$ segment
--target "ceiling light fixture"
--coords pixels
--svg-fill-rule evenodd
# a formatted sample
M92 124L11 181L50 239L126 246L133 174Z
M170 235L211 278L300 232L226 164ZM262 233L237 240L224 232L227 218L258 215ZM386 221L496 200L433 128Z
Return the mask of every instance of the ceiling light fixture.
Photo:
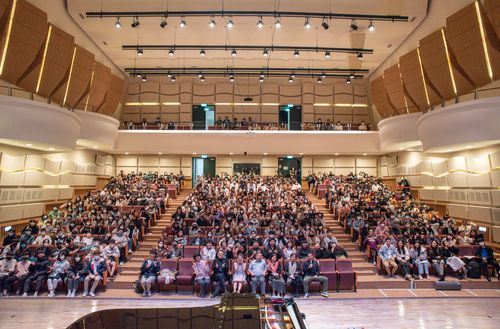
M259 82L264 82L264 75L262 72L259 77Z
M200 50L200 56L204 57L206 54L205 50L201 49L203 50Z
M352 31L356 31L358 30L358 26L355 20L353 19L350 26L351 30Z
M351 84L351 79L347 78L349 79L346 79L346 84Z
M269 55L268 50L266 49L264 49L263 54L264 57L268 57Z
M262 17L261 15L258 21L257 26L258 28L262 28L264 25L264 23L262 19Z
M123 26L122 25L120 21L120 17L117 17L115 24L115 28L119 29Z
M309 21L309 17L306 17L306 20L304 26L306 29L310 29L312 26Z
M139 48L137 50L137 54L138 56L142 56L143 54L143 49Z
M141 82L146 82L147 80L147 76L145 75L143 75L141 80L143 81Z
M181 20L179 26L182 28L184 28L187 24L184 18L185 17L181 17Z
M370 21L368 28L368 31L372 32L375 31L375 24L374 26L373 21L371 18Z
M133 22L131 23L131 27L134 28L135 28L139 27L140 23L138 18L137 16L133 18Z
M325 16L323 19L322 25L320 26L322 26L324 30L328 30L329 29L329 25L327 21L327 19Z
M238 54L237 53L235 49L233 49L231 53L231 56L234 57Z
M325 53L325 57L328 58L332 57L331 56L331 55L330 51L326 51Z
M216 26L216 23L213 16L212 15L211 21L210 19L209 25L212 29L213 28Z
M326 74L324 72L321 74L321 78L324 79L326 78Z
M290 76L288 81L290 82L288 83L293 83L294 82L294 78L291 76Z
M349 77L350 79L354 79L355 77L355 76L352 72Z
M299 51L297 50L295 50L294 53L294 57L299 57L300 55Z
M295 74L293 71L292 74L290 76L293 78L295 78Z
M363 59L363 53L358 53L357 56L358 59Z
M32 147L34 145L30 144L26 144L27 147Z
M234 23L232 19L230 18L227 23L226 25L229 29L230 28L234 27Z
M168 73L167 76L168 78L172 78L172 74L170 73Z
M163 17L160 24L160 26L163 30L167 25L167 22L166 17Z
M200 77L200 81L203 82L205 81L205 77L203 75Z
M229 77L230 82L234 82L235 78L234 79L234 75L231 74Z
M174 56L175 52L173 49L170 49L168 53L169 56Z
M200 78L204 75L200 72L198 74L199 79Z
M275 24L274 24L276 28L279 28L277 29L281 28L282 24L281 25L280 18L278 17L276 17Z
M174 82L176 81L176 79L175 75L172 75L171 77L171 81Z
M319 77L318 76L317 83L321 83L320 84L322 83L322 79L323 78Z
M52 148L54 147L49 147L48 150L52 150L51 151L56 149Z

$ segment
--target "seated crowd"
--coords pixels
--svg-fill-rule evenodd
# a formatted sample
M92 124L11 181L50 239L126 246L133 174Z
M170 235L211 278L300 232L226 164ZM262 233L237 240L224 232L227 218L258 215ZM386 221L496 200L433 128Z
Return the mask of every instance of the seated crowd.
M390 190L381 180L362 173L356 175L352 173L344 177L339 177L332 174L310 175L306 178L311 191L318 192L321 184L326 190L325 197L327 205L352 236L353 241L357 242L362 250L367 250L367 254L372 261L377 264L380 270L385 270L388 277L394 277L398 270L404 278L428 279L431 268L442 282L448 273L454 273L460 278L479 278L482 274L491 281L491 272L496 272L500 281L500 267L494 257L492 248L485 245L484 235L478 232L478 226L469 221L463 221L459 224L447 214L441 215L431 207L416 202L412 196L407 179L401 180L402 191L397 193Z
M175 182L182 184L183 178L175 175L139 174L121 175L112 178L102 191L91 192L68 201L44 215L38 221L33 219L18 233L11 229L3 242L0 252L0 293L5 296L12 292L18 295L27 296L31 291L36 297L46 284L50 297L55 296L58 287L65 286L69 297L74 297L81 283L83 283L83 296L94 296L98 284L104 284L107 279L113 280L117 273L119 265L126 261L128 254L133 252L147 229L159 211L163 211L167 205L166 185Z
M231 287L234 292L240 292L245 286L254 293L266 294L268 282L273 295L285 295L287 284L297 297L302 288L305 296L309 296L309 283L315 281L321 284L321 296L328 297L328 278L322 275L320 264L322 259L348 258L346 251L340 247L332 232L324 226L323 216L301 190L301 185L293 179L275 176L266 178L252 175L230 176L224 175L213 178L202 178L180 207L172 214L172 226L164 230L157 247L151 250L151 257L144 261L139 281L144 289L144 296L150 296L155 274L150 269L158 270L155 262L162 260L175 259L182 261L193 257L191 274L194 284L200 287L200 296L205 297L213 285L212 298ZM189 250L190 254L184 254Z

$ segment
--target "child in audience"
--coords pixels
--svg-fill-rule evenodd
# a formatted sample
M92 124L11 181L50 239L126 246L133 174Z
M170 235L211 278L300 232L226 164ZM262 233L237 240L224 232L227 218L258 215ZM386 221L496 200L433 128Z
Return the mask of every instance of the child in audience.
M244 260L243 253L242 255L241 253L237 255L236 260L233 264L233 274L232 278L233 286L233 291L237 293L240 293L244 282L246 281L246 276L247 264Z

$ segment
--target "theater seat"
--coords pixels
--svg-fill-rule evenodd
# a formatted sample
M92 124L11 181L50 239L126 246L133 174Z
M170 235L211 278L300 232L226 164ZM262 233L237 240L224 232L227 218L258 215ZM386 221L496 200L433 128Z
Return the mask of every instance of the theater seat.
M179 259L179 265L178 267L179 271L177 277L177 291L181 290L182 291L194 291L193 282L193 275L192 260L181 259L180 261Z
M200 250L199 246L184 246L183 254L183 258L187 260L192 260L194 255L200 252Z
M336 260L334 259L321 259L319 261L321 272L322 275L328 278L328 290L331 291L338 291L338 284L336 266Z
M177 292L177 285L175 280L167 284L166 284L164 279L160 278L157 281L158 287L158 291L172 291ZM168 269L169 270L177 273L178 269L178 261L174 259L169 259L161 262L160 270Z
M352 261L349 259L337 259L336 264L337 271L338 275L338 290L351 290L356 291L357 287L356 283L357 277L356 272L353 271L352 265Z

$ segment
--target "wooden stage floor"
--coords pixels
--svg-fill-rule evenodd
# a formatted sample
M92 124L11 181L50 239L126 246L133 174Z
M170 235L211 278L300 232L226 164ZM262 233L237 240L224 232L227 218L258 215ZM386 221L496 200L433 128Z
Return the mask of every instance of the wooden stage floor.
M306 314L308 325L313 329L398 329L405 328L418 329L487 328L499 328L500 320L500 298L490 297L478 297L470 295L466 298L441 295L441 298L417 297L407 298L395 295L379 298L358 298L351 297L326 299L318 297L297 300L300 311ZM123 308L192 307L216 304L219 300L192 298L188 296L172 297L170 298L131 299L119 298L77 299L57 298L1 298L0 303L0 328L64 329L75 320L86 314L102 309Z

